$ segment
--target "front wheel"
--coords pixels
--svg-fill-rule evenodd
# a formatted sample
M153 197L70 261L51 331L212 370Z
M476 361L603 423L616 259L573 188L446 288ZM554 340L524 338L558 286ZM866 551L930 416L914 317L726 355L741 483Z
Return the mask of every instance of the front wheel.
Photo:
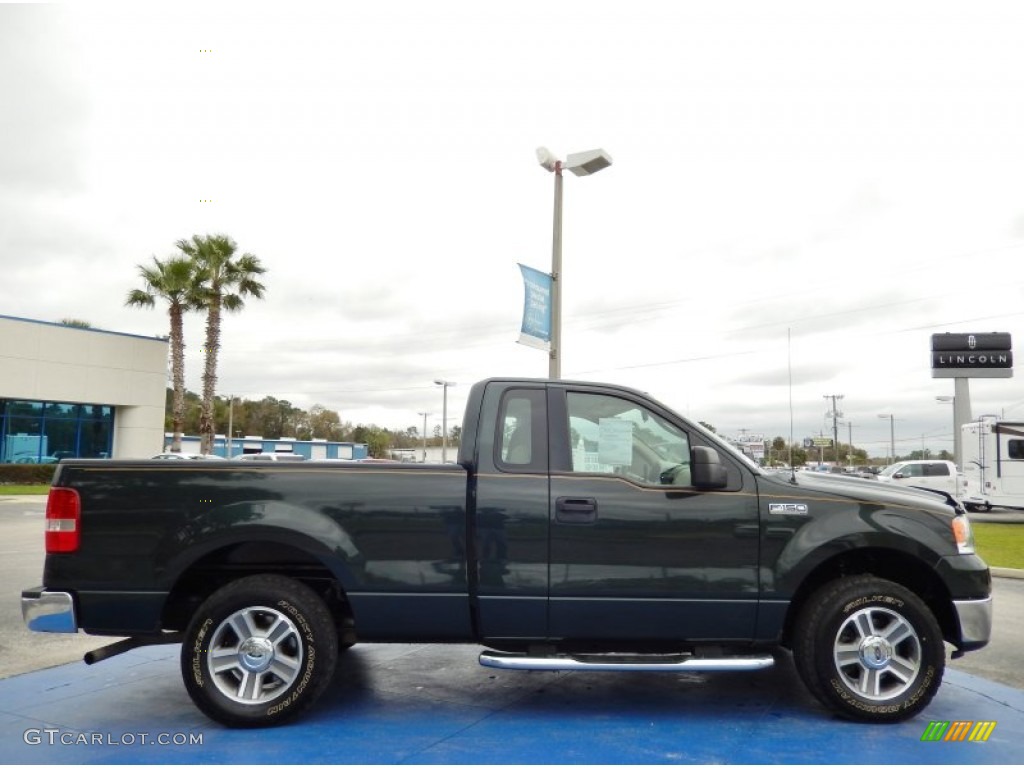
M275 575L260 575L241 578L214 592L199 608L186 631L181 654L182 674L188 693L200 710L222 724L238 727L274 726L298 715L312 705L330 683L337 662L338 640L334 620L322 600L307 586L292 579Z
M798 618L793 645L794 660L800 675L810 691L824 704L846 718L868 722L896 722L912 717L928 705L940 686L945 664L945 649L938 623L927 605L913 593L899 584L870 576L859 576L830 582L811 596Z

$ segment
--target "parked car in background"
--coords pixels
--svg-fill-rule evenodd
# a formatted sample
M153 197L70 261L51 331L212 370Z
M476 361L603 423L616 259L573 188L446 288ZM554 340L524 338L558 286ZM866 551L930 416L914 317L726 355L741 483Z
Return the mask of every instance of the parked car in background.
M306 457L300 454L288 452L265 452L261 453L244 454L233 458L241 460L264 462L290 462L305 461Z
M38 456L35 454L19 454L12 458L11 463L20 464L50 464L57 463L60 457L56 456Z
M939 460L912 460L894 463L882 470L877 476L878 481L943 491L957 498L961 497L965 479L952 461Z
M163 452L152 457L153 459L168 460L224 460L223 457L211 454L207 454L174 452Z

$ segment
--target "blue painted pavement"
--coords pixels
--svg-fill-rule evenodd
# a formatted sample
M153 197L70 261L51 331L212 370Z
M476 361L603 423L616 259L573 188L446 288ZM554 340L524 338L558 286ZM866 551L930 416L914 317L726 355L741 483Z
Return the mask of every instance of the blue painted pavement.
M690 674L502 671L480 667L475 660L480 649L472 646L360 645L346 653L335 684L309 714L292 723L275 729L231 730L211 722L192 705L180 680L177 645L142 648L90 667L77 663L0 680L0 761L31 764L140 763L240 764L337 763L376 764L628 764L713 763L992 764L1019 763L1024 755L1024 692L957 671L953 661L938 696L923 714L902 724L872 727L834 718L803 690L787 654L779 654L775 668L753 673ZM932 720L998 722L987 742L921 742L922 735Z

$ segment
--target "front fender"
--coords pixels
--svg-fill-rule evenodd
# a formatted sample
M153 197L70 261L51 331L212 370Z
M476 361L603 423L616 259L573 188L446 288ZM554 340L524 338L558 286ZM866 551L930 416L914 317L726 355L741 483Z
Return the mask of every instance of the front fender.
M840 508L808 519L793 532L774 560L768 562L762 570L762 582L765 598L790 598L810 574L827 561L847 553L871 550L886 550L917 561L934 570L944 556L957 554L947 515L938 512L895 508L871 504L860 504L854 515Z

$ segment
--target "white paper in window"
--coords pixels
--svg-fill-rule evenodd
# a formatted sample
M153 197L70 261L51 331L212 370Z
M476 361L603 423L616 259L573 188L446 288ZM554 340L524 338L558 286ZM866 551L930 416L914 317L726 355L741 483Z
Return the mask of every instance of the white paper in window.
M627 420L611 418L601 418L599 422L599 462L605 464L619 466L632 464L632 445L633 423Z

